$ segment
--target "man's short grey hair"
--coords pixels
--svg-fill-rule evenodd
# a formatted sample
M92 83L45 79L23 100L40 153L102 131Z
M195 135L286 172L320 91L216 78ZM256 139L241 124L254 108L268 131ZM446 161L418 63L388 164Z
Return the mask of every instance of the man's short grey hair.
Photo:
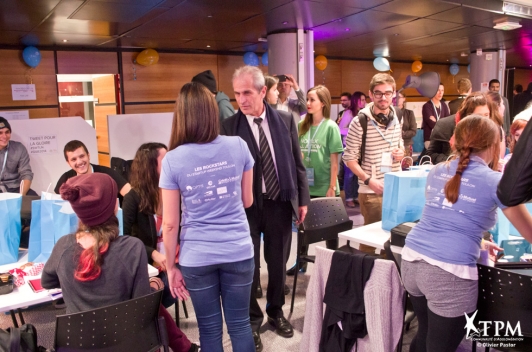
M250 75L252 78L254 88L259 92L262 90L265 85L265 79L262 71L258 67L250 66L246 65L236 69L233 75L232 80L234 80L243 76Z

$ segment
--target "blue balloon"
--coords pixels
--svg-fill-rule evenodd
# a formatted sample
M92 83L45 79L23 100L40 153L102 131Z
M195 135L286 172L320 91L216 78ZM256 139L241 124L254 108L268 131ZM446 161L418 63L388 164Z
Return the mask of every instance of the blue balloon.
M23 51L22 55L25 63L29 66L33 68L37 67L39 64L41 60L41 54L39 50L36 47L32 46L27 46Z
M467 67L467 70L469 74L470 72L470 63Z
M253 52L246 52L243 57L244 63L247 65L254 66L258 66L259 64L259 59L257 55Z
M378 57L374 59L373 64L374 68L379 71L388 71L390 70L390 66L389 61L385 58L382 57Z
M449 69L450 73L454 76L455 75L459 72L459 66L456 64L452 64Z
M262 60L262 64L265 66L268 66L268 54L267 52L263 54L261 60Z

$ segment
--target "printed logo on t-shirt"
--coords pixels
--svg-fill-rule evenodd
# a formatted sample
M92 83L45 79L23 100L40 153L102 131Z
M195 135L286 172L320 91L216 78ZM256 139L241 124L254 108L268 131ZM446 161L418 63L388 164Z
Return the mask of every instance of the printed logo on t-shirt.
M219 187L221 188L217 188L216 191L218 195L225 194L227 193L227 187Z

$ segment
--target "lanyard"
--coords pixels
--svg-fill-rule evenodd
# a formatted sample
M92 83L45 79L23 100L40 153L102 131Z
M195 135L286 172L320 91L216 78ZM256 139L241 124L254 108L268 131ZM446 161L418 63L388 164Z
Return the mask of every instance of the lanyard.
M317 133L321 125L324 120L323 117L316 129L313 136L311 138L310 133L310 127L308 133L309 137L308 144L308 150L307 161L310 162L311 148L311 141L313 140Z
M440 118L441 113L442 109L442 105L441 105L442 103L440 102L440 113L438 113L438 111L435 105L431 99L432 106L433 105L436 116L436 118L437 122Z
M395 116L393 121L396 122L394 126L394 131L392 136L392 140L387 140L382 132L373 119L370 120L373 125L385 141L389 143L390 147L391 148L393 141L393 137L395 136L395 132L398 124L395 118Z
M4 157L2 169L0 173L0 180L1 180L3 175L7 159L8 155L8 145L6 148L6 152Z

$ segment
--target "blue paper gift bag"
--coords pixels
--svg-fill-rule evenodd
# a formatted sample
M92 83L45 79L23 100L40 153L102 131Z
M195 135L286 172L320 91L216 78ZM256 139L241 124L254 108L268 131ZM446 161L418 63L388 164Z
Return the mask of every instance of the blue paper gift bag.
M28 251L28 260L32 262L46 262L51 254L53 247L55 244L55 237L53 211L53 204L58 200L34 200L32 203L32 218L30 226L30 237Z
M399 172L392 172L385 174L382 210L382 228L389 231L394 227L402 223L415 221L420 219L425 203L425 189L428 172L408 171L401 171Z
M20 214L22 203L22 198L21 194L11 193L0 193L0 265L13 263L18 261L18 257L21 232L21 219Z

